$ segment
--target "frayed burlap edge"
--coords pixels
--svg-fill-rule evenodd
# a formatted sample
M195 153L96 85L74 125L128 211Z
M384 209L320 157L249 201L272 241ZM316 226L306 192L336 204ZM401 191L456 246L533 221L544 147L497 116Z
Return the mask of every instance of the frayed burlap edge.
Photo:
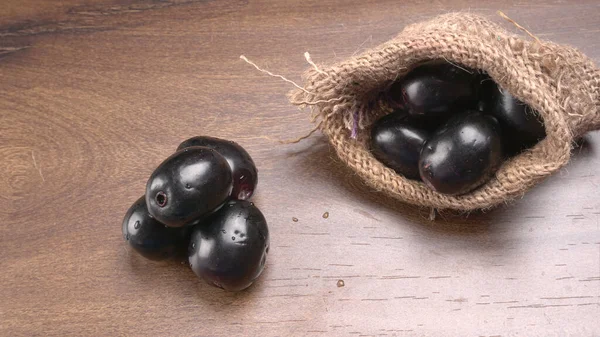
M431 20L407 26L397 37L360 55L330 67L315 66L304 75L305 86L290 93L290 101L294 104L312 109L312 122L318 122L320 130L326 135L340 158L345 163L372 187L398 200L419 206L466 211L490 208L521 196L529 189L544 178L556 172L569 161L573 141L586 132L600 127L600 72L591 60L574 48L538 40L530 41L523 37L509 33L484 17L466 13L452 13L439 16ZM501 87L539 112L544 121L547 137L531 149L505 162L489 182L469 194L458 196L444 195L431 190L422 183L406 179L376 160L368 150L369 127L374 120L390 112L383 94L388 86L418 64L430 59L443 59L452 63L487 72Z

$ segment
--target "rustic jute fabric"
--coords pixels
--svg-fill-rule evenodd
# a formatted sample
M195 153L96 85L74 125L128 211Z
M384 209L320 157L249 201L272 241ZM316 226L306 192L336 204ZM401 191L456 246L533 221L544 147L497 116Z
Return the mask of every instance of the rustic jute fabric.
M305 84L303 89L294 90L290 95L292 104L311 107L314 122L319 122L319 128L327 137L340 158L372 187L403 202L427 207L465 211L490 208L520 196L542 179L556 172L568 162L574 141L588 131L600 128L600 71L590 59L572 47L512 34L484 17L465 13L453 13L439 16L429 21L412 24L391 40L362 54L330 67L313 67L304 76ZM494 177L487 183L469 194L458 196L448 196L433 191L420 182L409 180L389 169L371 155L368 149L370 125L378 118L390 112L383 92L393 81L403 76L417 64L433 59L445 60L451 63L485 71L504 89L539 112L544 121L547 137L531 149L505 162Z

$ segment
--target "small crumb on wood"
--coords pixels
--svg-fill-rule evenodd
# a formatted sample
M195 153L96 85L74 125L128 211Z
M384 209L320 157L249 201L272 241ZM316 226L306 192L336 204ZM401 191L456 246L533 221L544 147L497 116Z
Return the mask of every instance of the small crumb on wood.
M322 216L325 220L326 219L329 217L329 212L326 211Z
M339 287L343 287L345 286L345 282L344 281L340 279L340 280L337 281L337 285L338 289Z
M298 218L294 217L292 217L292 221L294 222L298 222L299 221Z

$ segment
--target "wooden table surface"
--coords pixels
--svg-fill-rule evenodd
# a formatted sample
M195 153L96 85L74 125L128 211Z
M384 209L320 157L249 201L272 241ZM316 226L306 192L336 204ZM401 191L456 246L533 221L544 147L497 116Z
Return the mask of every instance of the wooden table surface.
M239 59L242 53L259 65L297 81L307 65L302 54L308 50L316 62L332 63L392 38L406 24L458 9L492 15L500 8L539 37L574 45L595 60L600 61L600 4L596 1L481 1L476 5L467 1L374 1L308 0L302 1L186 0L3 0L0 15L0 336L292 336L567 336L600 336L600 134L592 133L567 167L534 189L521 200L492 212L461 217L443 215L433 222L427 221L428 211L391 202L367 188L337 160L322 135L316 134L300 144L280 145L272 140L298 137L311 128L306 113L288 104L285 95L292 86L260 73ZM256 285L241 293L229 293L205 284L181 261L149 262L128 248L121 235L121 220L129 205L142 194L149 174L183 139L196 135L209 135L236 140L253 155L261 175L255 201L269 221L272 247L265 272Z

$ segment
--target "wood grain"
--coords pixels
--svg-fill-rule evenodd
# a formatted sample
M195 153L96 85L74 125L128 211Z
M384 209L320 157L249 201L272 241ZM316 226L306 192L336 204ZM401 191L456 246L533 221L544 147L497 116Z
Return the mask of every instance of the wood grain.
M305 113L289 105L284 96L290 88L286 83L262 75L238 59L241 53L267 68L296 80L307 66L302 55L308 50L316 62L333 63L391 38L406 24L454 10L469 10L491 15L499 8L540 37L575 46L600 61L600 6L597 1L481 1L476 5L467 1L322 1L224 1L78 0L51 2L40 0L5 0L0 8L0 225L0 336L291 336L514 336L596 336L600 334L600 148L600 134L591 133L568 167L511 205L489 213L458 216L443 214L429 223L427 211L394 203L369 190L337 161L322 136L316 135L299 144L283 146L271 141L303 135L310 127ZM260 186L254 201L269 219L272 247L266 272L250 290L233 294L211 287L196 278L183 261L149 262L132 252L121 238L120 223L127 208L142 193L147 176L184 138L201 134L230 138L245 146L259 164Z

